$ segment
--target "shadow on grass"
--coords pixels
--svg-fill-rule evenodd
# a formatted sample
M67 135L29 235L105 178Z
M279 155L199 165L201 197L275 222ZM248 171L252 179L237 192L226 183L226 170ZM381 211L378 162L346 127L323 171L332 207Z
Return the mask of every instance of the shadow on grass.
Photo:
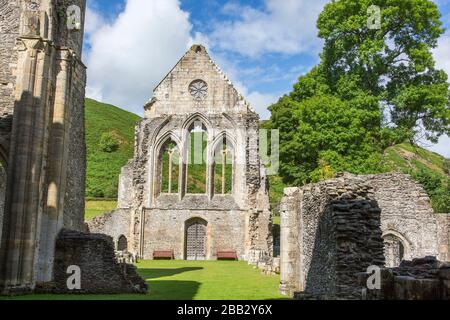
M203 267L186 267L182 268L169 268L165 269L147 268L137 269L142 278L146 280L150 290L150 294L148 297L152 300L193 300L199 289L201 283L195 281L177 280L159 280L159 278L168 277L187 272L203 270Z
M142 277L147 280L152 280L163 277L167 277L187 272L194 271L203 270L203 268L201 267L185 267L183 268L168 268L160 269L148 268L138 269L138 272L141 276Z

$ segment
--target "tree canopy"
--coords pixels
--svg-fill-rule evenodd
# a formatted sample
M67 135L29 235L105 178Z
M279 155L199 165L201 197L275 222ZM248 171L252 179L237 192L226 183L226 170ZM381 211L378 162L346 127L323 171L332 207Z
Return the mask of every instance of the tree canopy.
M432 53L443 30L440 13L435 3L429 0L338 0L326 5L317 22L320 37L325 41L319 64L297 81L292 92L270 107L272 115L268 124L271 128L280 130L280 171L285 182L301 184L326 178L334 172L343 171L358 173L373 173L381 170L380 163L383 148L406 139L413 141L424 137L433 141L443 134L449 133L450 113L450 99L448 78L445 72L436 68ZM370 9L374 4L382 10L379 28L369 29Z

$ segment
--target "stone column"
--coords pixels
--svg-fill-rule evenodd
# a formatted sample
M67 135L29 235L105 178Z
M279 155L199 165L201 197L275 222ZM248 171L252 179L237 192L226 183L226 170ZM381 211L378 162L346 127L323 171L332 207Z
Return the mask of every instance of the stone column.
M52 278L55 243L57 234L63 227L64 198L66 183L66 169L67 164L70 123L71 92L72 70L72 54L70 50L66 49L59 49L57 52L56 65L56 85L52 121L50 125L50 130L48 150L49 161L47 166L48 178L47 182L48 184L46 206L42 216L41 224L40 251L38 262L38 282L49 282Z
M42 210L41 206L43 193L42 183L44 175L45 142L48 118L47 109L48 102L47 93L50 68L50 45L39 37L21 37L18 70L19 77L17 81L11 149L10 154L5 212L5 226L0 254L0 290L4 292L27 291L34 289L35 280L34 263L36 253L39 215Z
M284 196L280 205L281 213L280 238L280 292L284 295L292 296L294 292L298 290L297 285L298 281L298 276L297 271L300 257L299 242L299 231L298 210L300 198L300 188L286 188L284 191Z

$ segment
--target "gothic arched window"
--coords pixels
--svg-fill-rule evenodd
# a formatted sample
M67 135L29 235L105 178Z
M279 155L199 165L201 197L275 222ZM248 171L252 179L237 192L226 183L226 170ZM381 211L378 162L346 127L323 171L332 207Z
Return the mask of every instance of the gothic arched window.
M404 258L405 254L405 246L402 240L398 237L392 234L388 234L383 237L384 243L384 250L385 256L386 266L391 268L398 267Z
M233 190L233 160L234 154L232 146L226 138L225 136L220 142L215 149L214 156L214 194L219 194L223 195L227 194L231 194Z
M206 156L207 152L208 135L205 127L199 120L193 123L188 131L186 155L186 194L205 194L207 191L206 185L207 177L207 160Z
M180 154L179 149L177 145L173 140L170 139L161 147L158 159L158 164L157 168L160 179L157 185L157 194L161 193L170 194L178 193L179 189L179 164Z

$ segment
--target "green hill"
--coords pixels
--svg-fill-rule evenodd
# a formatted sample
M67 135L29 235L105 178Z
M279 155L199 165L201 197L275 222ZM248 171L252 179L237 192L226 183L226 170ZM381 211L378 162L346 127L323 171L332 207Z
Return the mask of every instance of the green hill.
M134 129L137 121L141 118L134 114L111 105L101 103L91 99L85 99L85 132L87 152L87 167L86 190L86 197L105 198L117 198L118 179L121 168L133 157L134 149Z
M86 197L105 198L116 198L118 181L120 170L133 156L134 148L134 128L136 123L140 118L136 115L111 105L98 102L90 99L86 99L85 119L86 123L87 165L87 180ZM423 184L431 198L434 209L438 212L450 212L450 178L449 174L450 166L450 160L419 147L404 143L389 148L385 151L383 159L383 172L396 171L411 174L415 179ZM276 215L278 211L278 205L283 193L284 185L281 178L273 175L270 179L270 199ZM202 181L203 177L199 174L198 181Z
M385 150L383 160L386 171L396 171L410 174L416 180L421 183L427 192L431 199L433 209L437 212L442 213L446 213L450 212L450 160L438 154L407 143L403 143L389 148Z

